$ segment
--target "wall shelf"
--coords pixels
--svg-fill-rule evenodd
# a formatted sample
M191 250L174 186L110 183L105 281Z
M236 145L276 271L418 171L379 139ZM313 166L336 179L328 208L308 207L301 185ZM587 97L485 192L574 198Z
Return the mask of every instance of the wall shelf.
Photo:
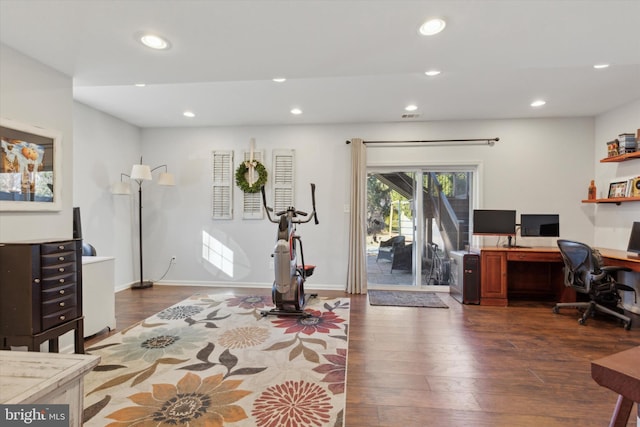
M636 151L636 152L615 156L604 158L600 160L601 163L614 162L621 162L633 159L640 159L640 151Z
M603 203L616 204L618 205L625 202L638 202L640 201L640 197L626 197L622 198L604 198L602 199L582 200L582 203L595 203L599 204Z

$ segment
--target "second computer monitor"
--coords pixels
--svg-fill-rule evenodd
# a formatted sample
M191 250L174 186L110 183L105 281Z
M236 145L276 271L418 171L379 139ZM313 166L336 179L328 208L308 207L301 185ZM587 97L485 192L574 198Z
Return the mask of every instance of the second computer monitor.
M559 237L559 215L555 214L521 214L520 233L522 237Z

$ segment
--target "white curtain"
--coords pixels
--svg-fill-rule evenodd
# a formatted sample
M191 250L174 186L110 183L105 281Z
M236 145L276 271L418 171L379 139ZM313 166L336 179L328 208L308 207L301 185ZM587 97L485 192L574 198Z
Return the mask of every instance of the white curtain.
M351 182L350 213L349 250L348 274L346 292L354 294L367 294L367 289L366 234L366 225L365 220L366 216L367 190L366 159L366 148L362 139L354 138L351 141L351 155L352 159Z

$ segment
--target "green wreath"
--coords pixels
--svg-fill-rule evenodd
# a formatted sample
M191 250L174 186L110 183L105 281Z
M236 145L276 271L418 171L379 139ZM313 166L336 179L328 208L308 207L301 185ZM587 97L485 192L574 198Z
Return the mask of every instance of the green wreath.
M253 184L249 184L246 178L246 175L249 170L250 161L245 161L241 163L236 170L235 177L236 183L244 193L258 193L262 187L267 183L267 172L263 164L256 160L253 160L253 165L254 169L258 174L258 178Z

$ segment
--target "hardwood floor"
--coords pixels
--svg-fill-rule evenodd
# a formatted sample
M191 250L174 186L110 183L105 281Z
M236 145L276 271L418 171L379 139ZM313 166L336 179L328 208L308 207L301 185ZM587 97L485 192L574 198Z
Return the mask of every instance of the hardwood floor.
M515 305L506 308L462 305L445 294L439 294L450 309L369 306L366 295L348 295L341 292L320 292L320 296L349 296L352 303L349 333L346 427L479 426L582 426L607 426L617 398L615 393L596 384L590 376L590 361L611 354L640 345L640 323L628 332L617 323L601 317L590 319L584 327L577 323L578 312L572 308L553 314L549 303ZM157 285L147 290L126 290L116 294L117 332L195 293L269 294L271 289L239 289ZM85 344L88 348L114 331L89 339ZM628 427L635 426L637 410L634 405Z

